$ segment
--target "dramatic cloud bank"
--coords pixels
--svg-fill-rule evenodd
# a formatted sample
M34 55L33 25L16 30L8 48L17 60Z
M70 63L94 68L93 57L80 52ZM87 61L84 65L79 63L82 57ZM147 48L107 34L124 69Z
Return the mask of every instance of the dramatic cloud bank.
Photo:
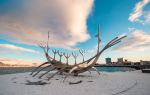
M78 42L83 42L89 39L90 37L87 30L86 22L89 15L92 9L94 0L19 0L11 0L4 3L5 4L1 3L0 8L0 34L4 36L5 37L9 38L9 40L21 43L30 44L37 44L47 40L47 32L50 31L50 44L53 46L68 48L75 46Z
M143 9L149 2L150 4L150 0L143 0L139 2L138 2L135 7L133 12L130 14L129 19L131 22L139 22L143 24L148 23L150 23L150 11L143 11Z
M12 50L21 51L28 52L37 53L37 52L31 49L28 49L20 47L14 45L8 44L0 44L0 49L5 49Z
M145 32L141 30L137 30L137 29L133 31L130 37L129 37L123 42L118 46L115 48L114 47L115 50L124 51L140 51L149 50L150 48L150 34L148 34Z

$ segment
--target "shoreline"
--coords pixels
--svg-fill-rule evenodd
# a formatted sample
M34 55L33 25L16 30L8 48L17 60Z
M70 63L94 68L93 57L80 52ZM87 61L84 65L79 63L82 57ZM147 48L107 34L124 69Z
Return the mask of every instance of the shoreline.
M0 75L10 74L19 73L31 72L32 70L36 68L37 67L7 67L1 68L0 66ZM120 72L130 71L134 71L135 69L123 67L109 67L111 68L103 67L96 67L101 73L101 71L112 72L117 72L122 71ZM43 71L48 70L48 68L46 69Z

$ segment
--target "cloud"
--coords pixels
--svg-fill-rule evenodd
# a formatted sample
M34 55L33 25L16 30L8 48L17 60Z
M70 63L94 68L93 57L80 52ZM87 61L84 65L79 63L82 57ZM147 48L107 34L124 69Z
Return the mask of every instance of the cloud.
M22 0L18 2L18 0L15 0L8 2L4 5L0 7L0 9L4 9L0 11L0 34L8 38L10 39L8 40L14 41L19 43L32 44L30 45L41 43L41 41L45 42L47 39L47 32L50 31L50 45L53 46L68 48L73 47L78 43L83 42L89 39L90 37L87 30L86 22L89 15L92 10L94 0L43 0Z
M133 31L131 35L131 36L126 39L120 44L116 47L115 46L114 50L125 51L140 51L149 50L150 48L150 34L148 34L145 32L141 30L137 30L137 29Z
M129 32L131 32L135 30L135 28L131 27L128 28Z
M37 51L30 49L28 49L20 47L14 45L8 44L0 44L0 49L5 49L19 51L30 52L35 53L39 53Z
M150 11L143 11L143 9L150 1L150 0L143 0L139 2L138 2L135 7L134 10L130 15L128 19L132 22L139 22L143 24L148 23L150 23L150 16L149 18L150 13L149 15Z
M96 46L92 46L94 47L85 51L88 53L95 53L93 54L97 53L98 45L94 45ZM102 41L100 44L100 51L101 49L101 45L105 45L104 44Z
M34 63L40 64L41 62L38 61L38 63L35 61L22 59L16 59L12 58L14 59L10 58L0 58L0 62L3 62L4 64L17 65L24 65L33 66L33 62Z

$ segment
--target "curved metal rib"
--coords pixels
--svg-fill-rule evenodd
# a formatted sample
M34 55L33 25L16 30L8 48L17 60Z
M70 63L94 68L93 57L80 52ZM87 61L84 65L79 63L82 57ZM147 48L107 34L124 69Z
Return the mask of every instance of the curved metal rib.
M35 68L30 74L31 75L36 71L43 66L47 64L49 64L49 62L44 62L44 63Z
M55 70L56 68L54 66L53 68L49 70L42 74L40 74L42 75L38 77L41 78L45 75L49 73L51 71Z
M100 76L100 72L94 67L91 67L97 72Z
M42 68L34 74L31 76L35 77L38 73L41 73L39 72L47 68L53 66L51 64L47 66Z
M61 69L48 78L48 80L49 80L55 76L56 74L64 72L62 71L65 70L66 67L65 67Z

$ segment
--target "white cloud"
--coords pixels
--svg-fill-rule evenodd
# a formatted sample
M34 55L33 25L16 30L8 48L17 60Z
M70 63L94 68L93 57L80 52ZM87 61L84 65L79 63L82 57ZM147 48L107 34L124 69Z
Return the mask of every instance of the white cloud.
M28 49L20 47L14 45L8 44L0 44L0 49L6 49L19 51L30 52L35 53L39 53L37 51L30 49Z
M88 17L92 9L94 0L43 0L22 0L23 3L19 3L21 7L17 8L13 10L17 5L11 5L10 7L8 3L8 9L4 9L6 14L2 13L0 13L0 34L9 37L9 40L21 43L32 44L36 44L47 40L47 32L50 31L50 39L51 39L50 43L52 46L65 47L72 47L76 45L77 43L86 41L91 37L88 33L86 23Z
M148 34L145 32L141 30L134 30L134 32L132 32L131 36L130 36L126 39L120 44L116 47L115 46L114 50L125 51L140 51L149 50L150 48L150 34Z
M98 45L96 45L91 49L85 51L88 53L91 53L94 54L92 53L96 54L97 53ZM101 46L105 44L102 42L100 44L100 50L103 48Z
M128 28L129 32L131 32L135 30L135 28L131 27Z
M144 16L145 20L146 23L150 23L150 11L146 12L146 15Z
M150 11L143 11L143 9L150 1L150 0L143 0L139 2L138 2L135 7L134 10L130 15L128 19L132 22L139 22L143 24L148 23L150 23L150 19L149 15L150 15L149 13Z
M3 62L4 64L17 65L24 65L33 66L33 63L41 64L42 63L38 61L38 63L35 61L22 59L18 59L6 58L0 58L0 62Z

